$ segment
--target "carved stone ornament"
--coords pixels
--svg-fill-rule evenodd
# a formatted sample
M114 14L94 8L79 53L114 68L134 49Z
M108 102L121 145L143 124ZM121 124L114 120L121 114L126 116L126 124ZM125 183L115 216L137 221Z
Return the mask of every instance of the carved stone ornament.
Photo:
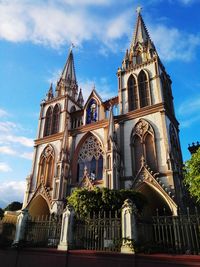
M54 154L54 151L52 146L48 145L45 149L43 153L43 154L45 157L49 157L49 156Z
M86 188L90 190L93 190L94 188L94 186L91 181L89 177L88 176L84 176L78 187L82 188L82 187Z
M133 134L134 135L136 134L142 138L146 132L149 132L153 134L154 132L153 133L153 128L151 126L148 122L144 120L140 120L135 126Z
M103 156L103 149L101 144L97 139L97 138L93 135L86 139L86 140L82 146L81 151L80 149L78 161L87 161L85 160L91 161L93 157L97 160L101 157L99 156Z

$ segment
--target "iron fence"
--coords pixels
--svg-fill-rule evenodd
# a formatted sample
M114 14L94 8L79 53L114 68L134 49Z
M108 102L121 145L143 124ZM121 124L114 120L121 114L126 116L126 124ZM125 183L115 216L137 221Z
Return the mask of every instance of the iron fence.
M84 219L76 218L74 226L74 244L72 248L75 249L98 250L96 251L120 251L122 237L121 234L121 212L117 211L113 212L109 211L110 212L98 213L94 213L90 214Z
M29 218L29 219L26 224L25 235L25 242L26 246L37 247L57 247L58 244L60 239L61 225L62 221L62 217L60 216L55 216L52 215L48 216L40 216L33 218Z
M11 246L11 245L13 241L15 236L16 226L15 224L6 222L0 221L0 247L7 247Z
M177 216L160 216L158 215L153 217L153 223L154 241L156 246L166 252L180 253L191 254L200 254L200 217L198 213L197 208L194 214L190 214L189 209L188 209L186 214L180 214Z

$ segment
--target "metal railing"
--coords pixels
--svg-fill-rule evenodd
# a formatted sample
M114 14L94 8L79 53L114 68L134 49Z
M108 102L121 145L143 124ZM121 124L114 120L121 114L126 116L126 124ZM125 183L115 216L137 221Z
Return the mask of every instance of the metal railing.
M62 221L62 217L60 216L55 216L52 215L48 216L39 216L34 218L30 218L27 222L26 224L25 235L25 244L26 246L37 247L57 247L58 244L60 239L61 225Z
M154 241L156 245L164 251L167 252L190 254L200 254L200 216L198 213L197 208L194 214L190 214L189 209L187 209L187 214L180 214L177 216L160 216L158 215L153 217L153 221Z
M74 244L73 249L84 249L88 250L107 251L120 251L122 237L121 234L121 212L117 211L113 212L109 211L109 212L100 213L95 213L89 214L87 218L84 219L76 218L74 226Z

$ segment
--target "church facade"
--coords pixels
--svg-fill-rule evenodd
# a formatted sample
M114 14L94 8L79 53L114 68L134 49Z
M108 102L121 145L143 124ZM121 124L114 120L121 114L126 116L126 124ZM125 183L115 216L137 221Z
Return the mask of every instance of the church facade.
M33 163L31 173L27 178L27 186L24 198L23 207L28 209L32 216L54 213L60 214L63 209L64 201L74 188L84 186L90 189L96 186L113 189L130 188L141 192L147 197L148 203L146 210L147 215L154 214L155 209L164 207L169 214L177 215L177 207L182 205L183 192L182 179L182 158L179 137L179 124L175 117L170 77L167 73L161 61L143 20L142 15L138 12L135 30L131 44L124 57L121 68L117 70L118 88L118 95L104 102L94 87L88 99L84 102L82 92L78 85L75 70L73 53L71 49L61 76L54 91L51 85L46 98L41 104L38 131L35 142Z

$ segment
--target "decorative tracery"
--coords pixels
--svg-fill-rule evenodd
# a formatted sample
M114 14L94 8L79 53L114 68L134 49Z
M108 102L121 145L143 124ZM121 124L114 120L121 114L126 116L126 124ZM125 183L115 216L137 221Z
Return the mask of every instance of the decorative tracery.
M45 121L44 132L44 137L53 134L57 133L59 131L60 117L60 107L57 103L54 107L54 108L51 106L47 109Z
M38 174L37 184L38 186L42 183L47 187L52 188L52 184L54 168L54 150L52 146L50 145L48 145L43 151L40 157L39 167Z
M132 75L130 75L130 76L127 83L128 97L128 105L129 111L131 111L148 106L151 104L151 98L150 87L149 78L147 74L143 69L139 74L137 78Z
M155 140L154 131L151 125L146 121L142 119L135 125L135 126L132 133L131 140L132 155L133 169L134 174L137 174L141 167L144 162L153 170L156 170L157 165L156 161L156 157Z
M86 167L88 173L97 179L102 179L103 169L103 153L104 155L103 149L101 144L95 136L91 135L86 139L81 148L79 152L78 159L78 171L77 180L79 181L83 176L84 168Z

